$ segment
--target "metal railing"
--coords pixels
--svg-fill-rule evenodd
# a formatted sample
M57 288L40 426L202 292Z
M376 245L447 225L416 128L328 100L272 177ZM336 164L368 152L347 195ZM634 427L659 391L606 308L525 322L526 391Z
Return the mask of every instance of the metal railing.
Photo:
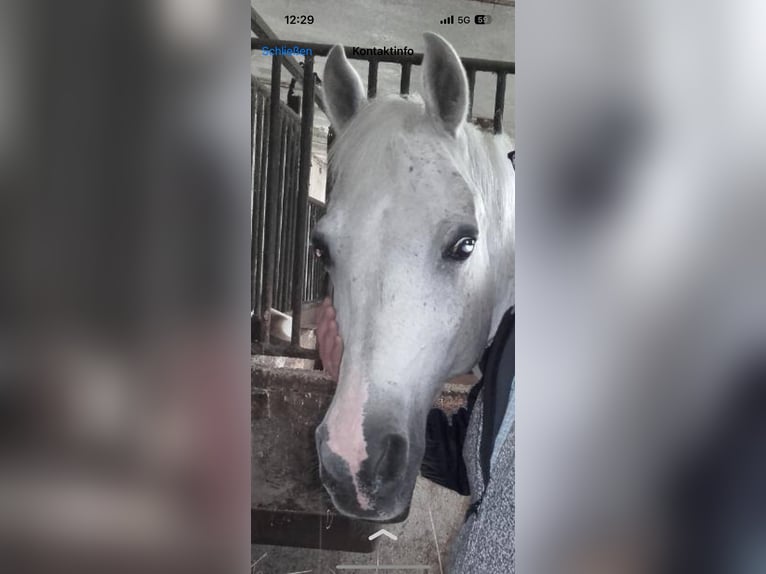
M252 102L252 145L253 149L252 306L255 327L253 350L260 353L313 358L317 353L300 347L301 308L304 302L319 299L326 293L328 282L322 265L309 251L308 238L313 227L324 211L324 205L309 197L309 186L315 102L322 106L321 88L315 85L314 62L316 57L326 57L333 45L270 39L251 38L251 51L278 45L297 46L310 49L313 54L304 56L302 70L298 72L292 58L288 67L282 56L271 56L271 83L268 91L254 80ZM515 74L515 62L462 58L469 85L469 121L472 117L476 77L477 73L490 73L496 76L492 126L495 134L502 131L507 74ZM356 55L351 47L345 47L347 58L368 61L367 88L369 98L375 97L377 90L378 66L381 61L400 64L400 94L409 94L412 67L422 64L423 54L397 55ZM272 345L269 334L272 308L291 313L293 318L291 342L288 346ZM299 114L280 100L283 66L303 87ZM331 129L327 139L329 148L333 135ZM327 194L332 193L328 184Z
M254 78L251 85L252 125L252 160L251 309L253 313L255 331L252 338L262 347L261 352L290 354L290 348L299 349L300 309L305 299L318 297L324 272L320 264L309 254L308 239L311 227L324 212L324 204L309 200L308 191L311 162L311 129L313 122L313 106L303 105L303 113L299 115L280 99L281 58L276 57L272 70L272 90L267 90ZM271 309L288 312L292 310L294 321L292 342L289 348L280 350L270 344Z

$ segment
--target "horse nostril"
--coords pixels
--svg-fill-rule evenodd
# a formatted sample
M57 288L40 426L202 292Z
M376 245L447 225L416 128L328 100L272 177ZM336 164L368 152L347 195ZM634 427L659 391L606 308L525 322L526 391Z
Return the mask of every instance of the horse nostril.
M408 453L408 441L402 434L390 434L383 439L381 451L382 453L375 466L374 475L384 481L391 481L399 478L405 473Z

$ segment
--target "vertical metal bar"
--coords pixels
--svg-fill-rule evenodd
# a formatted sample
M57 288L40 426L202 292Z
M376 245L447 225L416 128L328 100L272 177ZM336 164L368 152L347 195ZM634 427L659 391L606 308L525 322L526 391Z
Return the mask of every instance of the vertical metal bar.
M290 271L292 259L292 241L294 233L293 226L294 215L293 210L293 181L295 177L293 170L293 157L298 143L294 135L294 123L291 119L287 135L288 137L286 151L285 182L285 204L284 227L284 244L283 248L284 258L283 276L284 310L288 310L291 306L292 299L290 289Z
M260 178L260 168L261 142L263 135L262 131L263 129L263 99L260 93L254 85L253 126L254 136L252 145L253 149L253 161L252 186L254 190L258 190L258 185Z
M263 117L261 142L260 165L260 180L259 184L260 188L263 192L265 198L266 188L267 165L268 157L268 135L271 123L270 110L270 96L262 95L262 107Z
M291 297L293 297L296 290L296 274L295 269L297 269L296 257L297 243L299 241L298 212L298 207L300 198L299 185L300 177L299 173L300 167L300 153L301 132L300 125L296 131L296 151L294 159L294 172L295 176L292 201L293 205L292 235L291 270Z
M265 230L263 301L261 332L261 341L265 344L269 344L270 336L271 309L273 302L273 295L275 260L276 228L275 223L277 213L278 191L279 177L278 179L281 124L280 107L281 72L282 56L275 55L272 60L270 111L269 147L267 183L268 188Z
M316 277L318 262L316 257L312 257L309 251L309 257L311 258L312 264L311 287L309 300L315 300L315 291ZM316 224L316 204L312 203L311 207L310 230L314 228Z
M409 94L410 88L411 69L412 67L411 63L406 62L402 64L400 84L400 94L404 95Z
M276 213L274 224L276 228L276 239L274 253L275 269L273 299L273 306L279 310L284 310L281 285L283 274L281 273L283 264L283 230L284 208L284 163L286 139L287 118L283 117L280 133L280 143L278 163L278 182L277 186L278 194Z
M296 143L293 137L293 123L290 119L286 135L287 139L285 149L285 168L284 215L282 218L282 235L283 239L282 252L283 253L281 270L282 276L282 282L283 310L289 309L292 302L290 294L290 241L292 237L292 233L293 207L292 202L293 168L292 164L293 150Z
M469 122L473 116L473 110L474 96L475 86L476 70L472 68L466 69L469 88L469 96L468 119Z
M304 259L305 263L304 267L303 288L303 299L304 301L308 299L308 288L311 265L311 260L308 245L304 253ZM310 212L307 211L306 223L303 236L308 237L310 230ZM309 207L310 209L310 202Z
M290 123L288 122L285 132L285 148L283 160L283 166L284 172L282 198L282 236L281 243L280 276L281 310L288 310L291 301L287 295L287 262L289 258L288 246L289 238L289 163L289 147L292 143L290 136Z
M334 131L331 126L328 131L327 142L327 156L328 160L327 167L325 185L325 197L324 199L325 205L329 202L332 189L332 167L329 160L332 146L336 136Z
M296 226L297 232L295 250L294 272L293 315L291 343L297 347L300 343L300 332L301 312L304 277L305 257L307 246L307 235L306 230L309 190L314 114L314 79L313 75L314 61L313 55L306 55L304 60L303 79L303 98L302 105L299 178Z
M325 192L325 204L322 211L322 215L324 215L327 206L330 200L332 191L332 167L328 160ZM325 273L322 288L320 295L322 296L326 295L331 296L331 287L329 278L329 274ZM331 127L328 131L327 144L327 154L329 158L332 145L336 136Z
M255 129L256 107L256 96L255 77L251 75L251 155L253 149Z
M257 257L258 251L258 205L261 195L258 191L258 172L260 160L260 143L257 139L261 136L258 124L261 119L259 112L259 95L255 88L255 83L251 83L253 94L252 113L253 135L250 159L252 163L251 167L250 190L252 200L250 216L250 311L257 312L260 318L260 309L256 310L261 294L257 291L255 278L260 264Z
M297 166L297 161L296 156L299 143L299 139L296 135L295 123L290 121L289 138L287 149L288 156L286 170L286 232L285 236L286 242L284 249L285 257L285 266L284 270L285 280L285 309L291 306L292 298L292 274L293 256L295 232L295 201L297 176L296 172Z
M378 60L370 60L369 64L368 73L368 98L371 99L376 96L377 88L378 66Z
M255 130L253 191L254 197L252 219L252 236L251 243L253 250L251 263L252 267L252 299L254 315L260 320L262 311L262 300L261 283L259 279L262 272L262 264L261 251L262 243L261 239L263 230L260 223L264 199L263 188L261 184L262 176L264 130L266 126L265 109L265 99L260 91L256 91L256 125Z
M262 93L262 103L263 119L260 155L259 193L261 197L259 202L258 221L258 241L257 260L259 263L256 279L257 283L257 287L256 291L259 295L257 302L258 308L260 311L258 316L261 321L263 314L264 257L266 226L266 212L267 190L266 183L269 140L268 135L270 132L271 121L270 114L270 97Z
M494 133L498 134L502 132L502 125L504 109L504 104L506 85L506 74L503 72L498 72L497 77L494 113Z
M312 277L314 265L316 258L312 256L311 249L307 246L306 258L307 266L307 273L304 297L305 301L311 301ZM312 224L313 216L313 207L314 209L313 201L310 200L308 205L307 230L307 235L310 236L310 232L313 226Z

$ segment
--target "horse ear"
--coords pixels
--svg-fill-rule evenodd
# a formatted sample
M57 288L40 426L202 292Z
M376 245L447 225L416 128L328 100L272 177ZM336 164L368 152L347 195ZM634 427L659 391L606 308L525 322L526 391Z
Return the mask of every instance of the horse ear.
M329 52L324 71L323 85L328 114L333 127L339 134L366 101L366 97L362 80L346 58L343 46L335 45Z
M438 122L449 132L454 135L465 120L467 115L468 107L468 85L467 78L460 59L453 47L442 37L433 33L424 33L426 43L423 62L423 79L425 104L428 114Z

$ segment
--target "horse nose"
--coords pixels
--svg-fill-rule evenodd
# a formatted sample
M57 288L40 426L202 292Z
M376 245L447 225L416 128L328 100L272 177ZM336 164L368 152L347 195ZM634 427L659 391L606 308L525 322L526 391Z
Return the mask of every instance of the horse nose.
M397 433L391 433L386 436L381 443L380 452L378 459L373 466L375 478L384 482L389 482L398 480L403 476L406 470L409 444L407 439L404 435Z

